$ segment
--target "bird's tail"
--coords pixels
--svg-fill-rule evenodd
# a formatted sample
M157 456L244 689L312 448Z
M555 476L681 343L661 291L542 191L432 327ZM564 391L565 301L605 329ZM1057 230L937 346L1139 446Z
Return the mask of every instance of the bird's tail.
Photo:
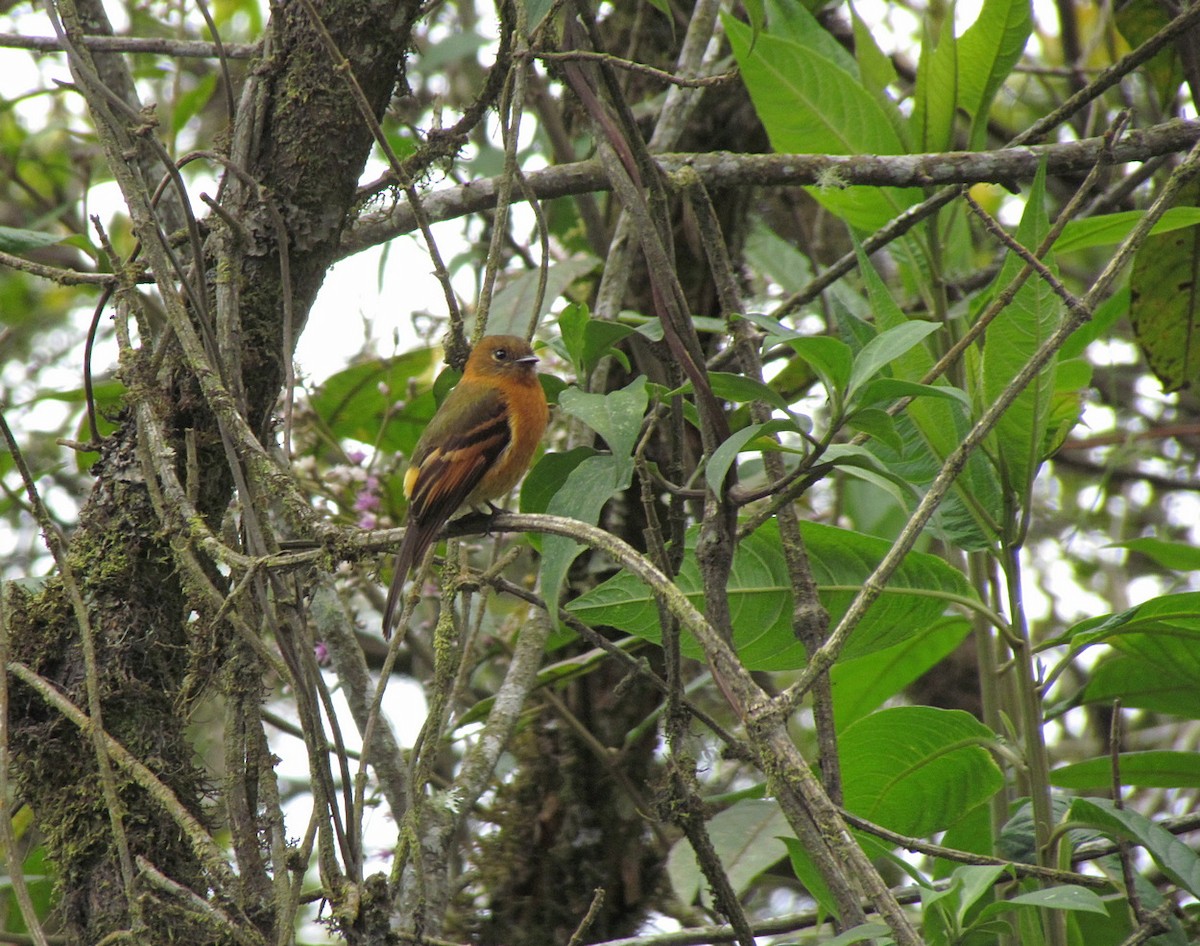
M430 547L436 539L441 527L441 523L416 522L410 519L396 557L394 574L386 601L382 625L382 632L385 640L390 639L394 623L398 615L402 593L410 573L422 563Z

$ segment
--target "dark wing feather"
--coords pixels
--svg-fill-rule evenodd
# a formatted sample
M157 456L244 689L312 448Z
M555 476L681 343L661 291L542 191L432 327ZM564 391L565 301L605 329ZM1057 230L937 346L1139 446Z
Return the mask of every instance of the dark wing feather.
M512 440L506 401L499 392L460 385L451 394L425 430L413 454L412 463L416 473L412 482L406 532L397 555L395 571L385 607L383 624L384 638L389 638L403 588L411 571L420 564L446 522L466 501Z
M461 433L449 436L420 461L410 498L410 518L446 521L468 499L485 475L496 463L511 441L511 432L506 411L501 401L501 411L487 416Z

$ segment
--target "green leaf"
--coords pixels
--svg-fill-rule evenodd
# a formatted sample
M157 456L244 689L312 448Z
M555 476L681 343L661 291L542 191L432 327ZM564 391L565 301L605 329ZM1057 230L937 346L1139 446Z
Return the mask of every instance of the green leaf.
M880 710L853 723L842 732L839 743L846 808L864 818L906 835L923 837L950 826L964 814L992 797L1004 784L1003 775L984 745L995 740L993 732L966 712L913 706Z
M1070 820L1093 826L1109 835L1127 838L1141 845L1165 874L1175 883L1193 896L1200 896L1200 856L1188 846L1164 828L1137 812L1129 809L1117 809L1110 800L1096 798L1077 798L1071 803Z
M960 389L946 384L929 385L893 378L880 377L866 382L859 390L855 399L856 404L864 407L884 402L890 403L903 398L931 397L949 399L957 402L964 407L969 407L969 399L966 393Z
M901 437L897 431L894 419L885 411L877 408L861 408L847 418L848 425L853 429L885 443L897 450L902 449Z
M1129 316L1135 336L1147 362L1167 393L1183 389L1200 380L1200 288L1195 277L1196 268L1200 263L1200 226L1193 226L1166 234L1147 238L1136 254L1130 279L1131 301ZM1200 183L1192 183L1179 203L1191 206L1200 203Z
M1140 654L1114 653L1107 655L1095 666L1079 699L1083 704L1096 704L1108 707L1118 698L1126 709L1142 709L1194 719L1200 717L1200 708L1196 696L1200 682L1193 653L1180 654L1180 667L1165 666L1162 658L1149 658ZM1167 646L1168 652L1179 647L1176 643Z
M825 387L831 399L840 400L846 392L853 366L853 355L848 345L838 339L828 336L811 336L788 339L786 343L805 362L812 368Z
M1103 900L1092 890L1076 885L1062 885L1019 894L1006 900L991 904L980 913L979 921L1003 913L1014 907L1022 907L1096 913L1107 917L1108 913Z
M1149 659L1158 658L1164 668L1194 669L1200 674L1200 591L1158 596L1120 613L1086 620L1074 626L1058 639L1059 643L1070 641L1072 657L1087 647L1105 642L1126 653L1139 655ZM1177 641L1194 654L1186 658L1181 652L1156 650L1156 645L1167 645Z
M782 32L776 19L771 19L772 34L759 35L753 43L750 28L723 12L723 21L746 85L774 149L783 154L902 154L907 150L882 102L863 87L855 64L842 49L830 45L830 34L797 4L789 4L792 16ZM861 230L874 230L922 198L918 188L855 188L840 190L833 180L828 187L809 188L809 192L830 211Z
M841 472L864 481L885 491L892 497L899 508L907 510L911 509L918 494L912 484L902 475L888 466L868 447L851 444L833 444L825 450L822 459L835 465ZM882 445L882 449L891 449L887 441L877 439L869 442L870 446Z
M1130 0L1116 8L1114 18L1118 30L1132 49L1149 40L1170 23L1170 13L1154 0ZM1149 78L1157 94L1160 109L1167 109L1171 106L1183 82L1183 70L1179 48L1173 44L1168 44L1138 68Z
M562 410L584 422L604 439L615 457L622 459L632 469L632 455L648 400L645 376L640 376L622 389L604 394L588 394L576 388L566 388L559 397L559 405Z
M984 898L994 899L994 891L996 883L1007 872L1007 868L1001 865L965 865L956 869L951 875L952 885L956 895L953 899L956 905L955 911L958 927L965 926L968 912Z
M788 411L790 405L773 389L760 381L737 374L725 372L711 371L708 375L710 386L716 397L734 403L746 403L760 401L782 411Z
M565 354L574 369L577 378L586 378L585 361L585 329L590 320L588 305L581 303L568 303L559 315L558 321L561 343L561 353Z
M745 892L757 877L787 856L787 849L781 837L794 834L775 800L745 799L720 812L707 822L707 829L715 851L736 895ZM672 848L667 860L667 872L675 895L685 904L692 905L708 886L689 842L683 837Z
M1127 752L1119 754L1119 767L1121 783L1128 786L1169 788L1180 787L1200 788L1200 755L1192 752L1156 751ZM1057 786L1076 789L1107 788L1112 785L1112 759L1107 755L1081 762L1062 766L1051 771L1051 783Z
M1200 549L1188 543L1175 542L1149 537L1144 537L1121 542L1111 543L1106 547L1117 548L1124 548L1144 555L1163 567L1178 571L1193 571L1200 570Z
M628 488L632 479L632 469L628 463L613 455L596 455L583 459L568 475L564 483L549 502L546 512L551 515L564 516L593 525L597 522L604 505L614 495ZM542 539L542 554L539 572L539 583L553 621L558 625L558 604L561 588L571 564L583 549L582 545L569 538L558 535L544 535Z
M218 73L212 72L201 77L191 89L186 89L174 98L170 119L172 132L177 133L207 105L217 87Z
M310 402L312 408L335 438L376 445L379 450L409 454L437 408L432 390L434 370L438 357L437 349L423 348L386 360L374 360L354 365L331 376L316 391Z
M854 51L865 88L882 90L899 83L899 78L891 58L883 52L876 41L875 32L861 17L854 5L849 4L854 34Z
M982 360L981 396L984 405L992 404L1024 368L1033 354L1056 329L1062 318L1062 302L1045 282L1035 275L1030 277L987 331ZM1045 439L1055 391L1055 364L1052 360L1023 390L998 422L991 437L1002 481L1024 503L1045 454ZM1045 163L1039 167L1016 238L1022 246L1033 251L1040 244L1049 226L1045 208ZM1025 265L1017 254L1009 252L993 286L997 293L1009 284ZM1053 261L1049 256L1042 261L1053 271Z
M930 483L942 462L956 448L971 425L967 404L944 399L918 398L910 403L896 423L906 446L897 456L873 444L871 448L888 467L897 471L916 487ZM988 548L993 540L993 524L1001 514L1000 486L993 467L978 451L968 459L966 468L956 481L954 489L935 514L934 526L945 540L968 550ZM869 258L858 248L859 267L880 329L889 330L907 324L908 318L892 298ZM925 345L915 345L894 359L889 367L897 379L915 383L928 372L934 362ZM881 379L869 383L860 395L861 402L874 395L874 386L885 382Z
M542 513L546 512L552 498L565 483L571 472L587 458L599 455L597 450L589 446L578 446L569 451L544 454L525 478L521 491L519 509L525 513Z
M591 318L587 304L569 303L563 310L558 319L562 344L561 349L569 359L581 383L585 383L601 360L611 354L619 358L628 370L624 354L614 347L616 343L636 331L631 325Z
M853 401L854 393L869 381L873 380L884 367L902 356L939 328L936 323L914 320L886 329L866 344L855 359L847 387L849 400Z
M990 855L994 854L993 847L993 829L990 805L986 803L977 806L968 812L953 826L945 832L940 843L953 850ZM935 861L933 874L934 878L944 878L949 876L961 865L939 857Z
M913 98L914 102L912 124L918 150L930 153L949 150L952 138L957 100L958 67L957 58L957 40L954 34L953 5L944 9L940 36L935 44L929 16L922 19L923 37Z
M793 873L825 914L834 917L839 916L836 901L808 852L797 838L788 836L782 839L787 849Z
M1092 364L1084 358L1064 359L1060 349L1054 377L1055 382L1046 423L1046 429L1040 449L1040 456L1049 457L1056 453L1079 422L1082 414L1084 398L1091 386Z
M502 285L493 298L487 321L487 334L512 334L526 337L561 295L576 281L594 270L600 261L593 257L585 255L553 263L547 269L545 289L540 306L536 306L541 275L539 269L525 270L505 276Z
M634 465L632 455L648 399L645 376L640 376L624 388L604 394L587 394L575 388L564 389L558 400L562 409L581 420L602 436L613 452L609 455L598 455L582 458L568 474L565 481L548 503L546 510L551 515L565 516L593 525L598 522L603 505L615 494L628 488L632 481ZM545 536L542 540L542 556L540 568L540 586L552 618L557 626L559 593L569 567L582 550L581 544L562 536Z
M754 424L734 433L714 451L705 469L706 480L714 493L720 493L727 474L738 454L748 449L747 445L759 437L766 437L784 430L795 430L794 425L788 421L774 420L759 424Z
M0 226L0 251L16 254L22 253L62 242L64 237L38 231Z
M588 378L603 359L611 355L619 361L628 373L631 369L624 352L615 347L618 342L636 332L635 327L619 322L613 322L597 319L590 319L585 328L584 336L583 365Z
M901 642L854 659L838 661L830 671L834 701L834 713L839 731L877 708L932 668L955 650L970 631L970 623L960 616L947 616Z
M727 590L737 653L746 667L755 670L795 669L806 663L804 650L792 633L793 598L776 522L770 521L740 543L735 552ZM849 639L841 658L845 660L885 648L921 634L940 620L950 597L974 598L974 593L963 575L936 556L911 552ZM830 612L831 626L839 620L868 575L892 546L888 541L816 523L804 522L801 531L824 607ZM566 605L568 610L591 625L605 624L656 642L660 641L659 608L647 588L632 575L622 572ZM703 607L703 595L693 547L698 528L689 531L689 546L675 583L695 605ZM682 642L682 652L690 658L703 659L702 649L689 634Z
M942 465L942 450L951 451L970 426L966 411L959 402L921 398L909 404L905 411L896 417L896 425L904 446L900 452L879 441L870 441L866 446L882 468L918 493L927 487ZM931 530L945 541L969 550L979 550L991 547L993 532L991 527L1001 512L1001 493L994 469L981 454L977 453L968 460L966 470L959 476L954 489L943 501L934 515ZM917 416L923 421L919 429L914 420Z
M1145 214L1145 210L1133 210L1077 219L1069 221L1052 247L1057 255L1098 246L1116 245L1124 240ZM1200 207L1179 206L1168 209L1150 230L1151 235L1163 234L1200 224Z
M830 939L821 941L822 946L850 946L854 944L870 940L880 944L884 944L895 941L889 938L890 930L886 925L876 922L867 922L846 930Z
M1033 28L1030 0L984 0L979 17L962 35L958 44L959 81L958 86L958 105L972 118L971 149L982 149L986 135L988 113L996 93L1020 58Z
M746 239L744 253L746 264L750 271L766 276L786 293L796 292L809 282L812 277L812 264L793 241L784 238L761 222L755 222ZM793 331L776 322L784 334ZM746 315L747 320L754 321L760 316Z
M438 74L448 66L475 59L478 51L489 44L488 38L474 31L449 31L436 41L426 44L422 50L422 54L413 64L414 71L427 76Z
M526 8L526 21L527 35L531 36L553 7L553 0L520 0Z

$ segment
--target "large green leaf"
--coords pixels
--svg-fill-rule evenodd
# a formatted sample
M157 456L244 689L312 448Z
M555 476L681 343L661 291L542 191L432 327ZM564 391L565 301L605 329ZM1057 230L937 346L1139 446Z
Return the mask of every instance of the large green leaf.
M772 520L744 540L736 550L727 587L736 648L743 663L752 670L779 670L803 667L807 656L792 632L793 598L777 525ZM847 659L876 651L926 633L940 619L952 598L974 599L974 593L962 574L935 556L911 552L850 638L842 656ZM884 540L816 523L802 523L801 529L822 601L833 623L840 619L864 581L892 545ZM568 604L567 609L591 625L609 625L656 642L660 640L659 609L649 590L633 576L623 572ZM699 607L704 606L701 582L693 548L689 547L676 584ZM698 642L686 636L682 645L684 655L702 660L703 654ZM689 533L689 546L698 530Z
M1160 660L1152 660L1136 654L1113 653L1105 656L1093 669L1079 699L1082 703L1109 706L1118 698L1124 708L1146 710L1189 718L1200 718L1200 702L1197 698L1200 682L1194 659L1185 659L1180 667L1164 666Z
M1154 0L1130 0L1115 7L1114 21L1123 38L1134 48L1151 39L1169 23L1173 11ZM1181 48L1175 44L1168 44L1138 68L1150 79L1157 94L1160 108L1166 110L1170 108L1183 82L1183 69L1181 59Z
M1110 800L1095 798L1078 798L1071 803L1070 821L1094 826L1108 835L1128 838L1143 846L1155 862L1172 881L1195 897L1200 896L1200 856L1187 845L1160 825L1131 809L1118 809Z
M919 320L910 320L882 330L865 344L855 357L847 388L848 396L853 402L853 395L862 387L876 378L886 366L902 357L940 327L935 323Z
M840 661L830 670L836 723L840 729L871 712L929 670L956 649L970 630L970 624L964 617L946 616L930 625L926 632L916 634L897 644L853 659Z
M1200 592L1189 592L1157 597L1118 614L1090 619L1070 628L1056 643L1070 643L1069 651L1059 667L1072 660L1082 651L1098 644L1106 644L1117 652L1102 659L1093 670L1080 698L1084 702L1109 702L1118 697L1127 705L1200 718L1200 703L1194 695L1200 691Z
M1180 390L1200 380L1200 289L1195 276L1200 260L1200 225L1147 238L1137 252L1130 278L1131 298L1129 316L1136 338L1149 366L1161 382L1165 393ZM1189 206L1200 204L1200 184L1191 184L1179 203Z
M1030 0L985 0L979 16L960 38L958 44L959 85L958 104L972 119L971 146L975 149L983 147L986 133L988 112L995 95L1021 56L1032 30L1033 24Z
M546 512L552 515L565 516L590 524L597 523L604 504L614 495L630 486L633 473L633 450L648 400L645 376L640 376L625 388L605 394L588 394L575 388L567 388L560 394L559 403L562 409L585 423L603 437L612 453L587 457L572 468L563 484L548 502ZM569 567L582 550L582 545L564 536L549 535L542 538L542 556L540 570L540 586L552 619L557 623L559 593Z
M545 286L538 306L538 290L541 280L541 270L524 270L506 277L503 286L494 296L488 316L487 327L488 334L511 334L527 336L560 295L574 282L598 266L595 257L583 256L554 263L547 268Z
M1119 755L1119 767L1121 784L1133 786L1171 788L1178 787L1200 787L1200 754L1193 752L1161 751L1124 752ZM1051 772L1051 783L1060 787L1078 789L1109 788L1112 783L1112 758L1106 755L1084 761L1059 767Z
M0 251L17 254L41 248L61 242L66 238L62 236L33 230L0 226Z
M409 454L437 408L432 389L437 353L435 349L423 348L389 359L359 363L334 374L321 385L310 401L311 406L332 435L339 440L352 440L374 445L383 450Z
M845 729L838 742L847 810L903 834L922 837L951 826L966 813L991 798L1004 785L1003 775L984 745L996 739L992 731L966 712L915 706L886 709L864 717Z
M942 22L941 35L935 43L929 19L923 19L924 35L913 96L914 100L912 124L918 149L925 152L942 152L950 149L957 101L958 65L957 39L954 34L953 7L947 7Z
M972 424L967 407L952 397L948 399L922 397L914 399L897 419L896 426L903 446L894 452L878 442L869 445L885 464L918 488L927 486L938 472L943 461L959 444ZM966 467L956 481L955 490L942 502L932 526L947 541L969 551L989 548L994 538L994 525L1001 513L1001 490L994 468L977 452L969 458ZM909 320L893 298L867 255L858 247L859 266L880 331L891 331L908 324ZM889 362L894 378L915 382L926 375L935 362L925 345L912 345Z
M864 86L881 97L886 95L887 86L899 84L899 77L891 58L883 52L878 43L872 27L860 15L851 2L849 5L852 21L855 57Z
M982 359L981 398L984 405L992 405L1061 322L1062 302L1043 279L1034 274L1020 288L1010 303L988 328ZM1035 376L1000 419L992 433L995 455L1005 485L1024 500L1045 454L1046 432L1055 394L1055 366L1053 361ZM1027 249L1034 250L1044 238L1049 226L1045 208L1045 172L1043 164L1036 176L1016 238ZM1009 252L993 285L998 293L1013 280L1024 266L1024 261L1015 253ZM1053 270L1053 261L1047 258L1042 261Z
M1152 537L1142 537L1126 541L1111 543L1110 547L1123 548L1140 553L1165 568L1181 571L1191 571L1200 570L1200 549L1189 543L1169 541Z
M750 27L725 14L724 23L751 99L776 151L795 154L901 154L907 150L881 100L864 88L855 64L829 50L827 32L809 15L793 4L795 15L785 36L776 32L752 37ZM810 193L830 211L860 230L873 231L922 198L917 188L839 188L834 180L827 187L810 188Z
M1077 219L1069 221L1052 247L1057 255L1098 246L1116 245L1121 242L1145 215L1145 210L1132 210ZM1200 207L1174 207L1167 210L1151 229L1151 235L1163 234L1200 224Z
M1107 917L1108 912L1101 897L1090 889L1076 885L1061 885L1019 894L1007 900L991 904L982 911L979 917L981 921L993 916L1006 912L1014 908L1054 909L1058 910L1088 912Z
M744 799L714 816L706 826L715 851L736 894L743 893L758 876L787 856L787 849L781 837L794 835L775 800ZM673 891L682 903L690 905L703 893L707 893L708 885L697 862L692 847L686 839L680 839L672 848L668 858L667 871Z

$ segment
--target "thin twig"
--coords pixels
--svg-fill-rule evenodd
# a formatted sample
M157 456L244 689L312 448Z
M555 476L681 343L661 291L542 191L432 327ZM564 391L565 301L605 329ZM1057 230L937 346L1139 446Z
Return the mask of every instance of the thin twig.
M175 58L220 58L222 48L216 43L206 41L124 36L87 35L82 38L82 46L97 52L160 54ZM44 37L15 34L0 34L0 48L15 48L46 52L67 52L62 42L56 37ZM237 43L223 45L224 56L231 59L250 59L259 54L260 44Z

